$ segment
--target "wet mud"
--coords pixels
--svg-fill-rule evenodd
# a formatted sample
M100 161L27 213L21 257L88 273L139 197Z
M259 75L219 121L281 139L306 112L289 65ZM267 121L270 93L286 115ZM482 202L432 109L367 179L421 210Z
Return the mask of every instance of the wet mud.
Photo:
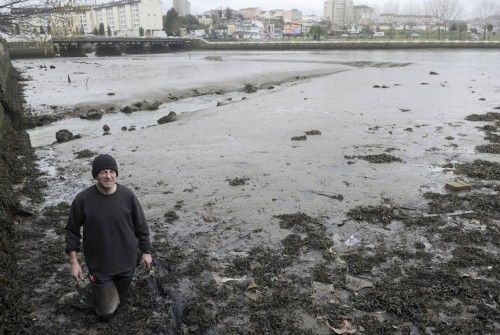
M360 171L356 179L345 180L346 188L326 187L324 191L307 191L307 196L336 208L336 212L302 208L298 199L293 210L280 205L285 195L266 197L259 187L272 185L267 172L248 175L240 168L251 164L244 161L243 152L231 174L221 174L219 187L224 190L220 199L212 194L203 194L204 185L178 184L178 191L162 180L155 183L163 194L174 194L165 201L161 200L145 208L147 213L158 209L158 216L151 215L155 264L149 274L137 268L128 304L121 307L114 319L107 323L97 322L91 310L55 304L60 297L76 289L68 275L64 247L64 229L69 203L63 202L33 209L37 212L17 231L21 240L18 250L22 255L16 275L19 282L29 283L23 293L27 308L23 312L31 322L16 328L19 333L61 334L65 333L86 334L329 334L336 332L365 334L494 334L499 331L499 260L500 242L499 164L486 156L461 157L462 151L446 146L446 136L460 137L451 132L439 136L443 151L450 151L453 159L442 171L441 184L422 185L418 203L408 203L404 197L388 200L377 188L368 192L364 202L353 202L348 189L359 187L360 180L375 177L365 172L375 170L371 164ZM221 207L230 212L252 200L249 191L255 188L262 198L260 206L269 206L273 211L258 210L263 224L244 231L246 217L225 216L216 211ZM392 147L382 145L366 147L367 151L398 150L402 158L386 154L344 156L350 160L359 159L374 163L402 163L409 154ZM456 175L467 180L471 188L460 192L445 189L444 184ZM78 151L74 145L70 157L82 156L80 163L90 162L94 148ZM493 139L497 118L488 116L489 127L479 131L472 126L472 132L488 132ZM423 129L412 123L413 132L402 132L404 138L419 135ZM283 139L321 124L301 125ZM408 164L378 165L385 173ZM193 198L201 194L203 210L193 205ZM328 168L336 169L345 164L342 153L338 163ZM324 139L329 129L324 126L322 136L314 137L315 141ZM297 167L298 174L305 175L310 167ZM474 143L470 150L489 143ZM144 183L145 193L155 189ZM84 173L84 169L68 172L77 175ZM433 163L439 167L443 162L437 158ZM177 183L181 177L175 176L170 183ZM194 166L198 174L204 167ZM230 201L239 196L241 203ZM182 236L182 228L191 232Z

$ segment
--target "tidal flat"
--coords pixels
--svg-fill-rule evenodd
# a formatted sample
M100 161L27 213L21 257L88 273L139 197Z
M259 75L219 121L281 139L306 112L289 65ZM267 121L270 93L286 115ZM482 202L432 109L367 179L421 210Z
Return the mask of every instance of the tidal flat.
M18 228L25 241L20 248L32 258L19 258L20 266L30 264L22 274L34 293L25 297L33 308L33 328L40 333L108 334L113 333L176 334L315 334L348 333L371 334L494 334L500 330L499 295L500 162L498 158L498 122L500 63L497 51L476 50L395 51L251 52L200 52L101 58L18 60L13 62L25 78L26 105L32 117L55 116L28 131L37 155L44 202L37 204L25 202L36 215ZM157 265L149 275L138 270L129 302L109 324L97 323L91 311L57 305L57 298L74 290L64 253L64 228L69 204L79 191L92 184L90 162L96 153L111 153L119 164L119 182L133 189L142 204L150 224ZM57 144L55 133L63 128L81 137ZM445 186L458 178L469 187L459 191ZM161 125L156 121L174 111L176 118ZM96 111L101 115L98 119L80 118ZM159 101L154 111L140 108ZM129 105L131 113L121 111Z

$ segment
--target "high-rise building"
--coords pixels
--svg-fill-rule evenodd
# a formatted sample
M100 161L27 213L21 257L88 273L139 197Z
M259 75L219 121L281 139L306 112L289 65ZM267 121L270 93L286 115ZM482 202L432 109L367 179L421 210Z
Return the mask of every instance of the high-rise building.
M341 30L348 29L353 22L353 0L329 0L324 2L324 17L331 22L332 22L334 30Z
M185 0L173 0L173 8L181 15L185 16L186 15L191 14L191 5L189 1Z

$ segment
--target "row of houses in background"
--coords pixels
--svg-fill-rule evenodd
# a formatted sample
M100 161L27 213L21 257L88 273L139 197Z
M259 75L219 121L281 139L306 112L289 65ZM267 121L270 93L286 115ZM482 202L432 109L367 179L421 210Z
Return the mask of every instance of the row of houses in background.
M326 0L324 4L324 12L322 17L314 15L303 15L299 9L277 9L265 11L257 7L252 7L235 10L228 8L208 11L196 17L203 29L180 29L180 36L247 39L274 38L307 35L313 26L321 26L325 32L348 34L358 34L362 32L374 32L380 30L412 30L425 31L437 29L439 21L436 17L421 15L376 14L374 9L365 5L354 5L352 0ZM90 5L83 4L78 0L62 0L61 8L68 8L68 12L58 11L18 23L16 30L31 31L31 27L45 27L54 36L86 35L98 31L101 35L116 36L165 36L162 14L162 0L116 0ZM188 0L173 0L173 8L183 17L191 14L191 5ZM495 31L500 26L499 17L491 16ZM467 28L473 27L475 22L471 22ZM41 28L38 33L43 33Z

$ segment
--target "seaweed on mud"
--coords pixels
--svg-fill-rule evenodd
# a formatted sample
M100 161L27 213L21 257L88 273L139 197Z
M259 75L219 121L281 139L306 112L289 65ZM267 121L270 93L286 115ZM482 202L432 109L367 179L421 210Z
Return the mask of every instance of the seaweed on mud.
M327 237L323 234L315 232L310 232L307 236L303 241L305 246L310 250L314 250L323 251L325 252L331 248L334 244L332 240Z
M305 134L309 136L321 135L322 134L321 131L317 130L312 129L314 130L305 131Z
M250 306L250 320L255 328L255 333L260 334L270 333L289 334L305 334L308 332L301 329L299 319L293 316L299 311L307 309L312 304L311 293L311 286L304 283L299 283L294 280L277 280L270 283L264 288L262 293L257 300L249 302Z
M238 276L249 275L253 276L260 286L272 281L272 277L276 276L283 272L288 267L292 265L296 256L280 253L269 248L257 247L252 249L247 257L237 257L233 259L232 264L228 265L225 270L224 273L230 276Z
M496 310L486 307L485 302L493 302L492 297L496 295L500 288L499 282L491 282L460 276L452 267L435 269L424 267L410 267L405 270L403 277L390 277L380 281L372 288L354 298L354 305L357 309L367 312L386 311L402 322L411 321L420 331L424 331L427 327L433 327L436 332L444 333L465 334L475 333L479 330L489 332L494 329L494 320L499 318ZM470 312L475 311L468 320L463 318L463 314L466 310ZM442 314L447 316L446 323L442 318ZM457 302L450 306L449 301Z
M500 143L500 135L492 132L486 132L486 137L485 135L484 139L492 143Z
M175 211L171 210L173 211L169 211L164 214L165 221L169 223L173 222L179 219L179 218L178 214Z
M276 215L273 217L280 219L280 228L285 229L290 229L295 232L307 233L316 231L319 229L323 229L324 227L319 221L318 219L311 217L306 214L302 212L296 212L298 213Z
M202 253L198 253L195 257L193 257L183 270L182 274L186 276L193 277L199 276L201 274L206 271L211 271L213 268L210 261L208 256L207 255Z
M251 83L247 83L244 85L243 92L248 93L253 93L257 92L257 88L252 84Z
M35 221L36 224L46 229L54 228L56 233L59 235L63 235L65 231L64 230L69 213L70 207L69 203L62 202L55 206L51 206L44 208L39 219Z
M500 121L497 121L495 125L488 124L481 127L478 127L476 128L482 131L489 132L497 132L499 128L499 125Z
M424 198L428 200L429 209L431 213L451 213L456 211L467 210L475 211L487 217L499 212L500 206L500 198L495 195L479 193L472 193L461 195L452 193L448 194L442 194L430 192L424 193Z
M372 255L368 255L360 251L355 251L350 253L346 254L342 257L346 263L348 273L354 275L367 274L371 272L373 267L379 266L387 260L385 252L378 252Z
M428 227L438 227L446 224L446 222L444 218L440 216L417 216L415 217L409 217L402 219L402 222L407 226Z
M493 266L492 273L498 274L500 270L500 260L498 256L477 247L469 245L459 245L452 251L453 259L448 263L454 267L463 268L472 267Z
M390 224L393 220L398 218L393 207L391 206L357 206L347 212L347 217L353 220L358 221L364 221L372 223L381 223L385 225Z
M493 144L489 144L476 146L475 150L480 153L487 153L496 154L500 154L500 145L499 143L495 143Z
M282 242L284 249L284 254L295 257L299 255L301 251L305 248L309 250L326 251L333 246L333 241L320 233L315 232L311 232L304 238L296 234L292 234L286 237Z
M388 321L381 321L373 316L367 315L363 315L362 317L353 319L356 326L362 326L364 329L369 330L369 334L374 335L382 335L393 334L395 330L394 328L394 324ZM402 334L405 335L410 334L410 330L406 331L402 327Z
M458 226L449 226L439 230L440 237L444 242L453 243L462 246L473 244L480 245L487 245L485 244L490 243L500 248L500 230L494 225L488 225L485 231L478 229L471 230L467 230L462 227Z
M403 160L395 156L387 154L388 153L381 153L383 154L369 155L349 156L345 156L346 159L354 159L356 158L368 161L368 162L377 164L386 163L399 162L403 162Z
M84 149L86 150L79 151L74 153L77 159L88 158L92 157L97 155L97 153L92 151L88 149Z
M251 262L252 262L250 257L246 257L238 256L233 259L231 264L227 266L224 272L226 275L231 276L242 276L246 274L250 271L251 267Z
M282 242L284 249L284 253L288 255L293 256L295 257L300 255L301 251L302 246L303 248L303 241L300 235L295 234L291 234L286 237L286 238L282 240Z
M246 185L246 183L249 179L250 178L242 177L236 177L231 179L229 178L226 179L230 186L239 186Z
M481 121L488 122L493 121L500 120L500 113L496 112L489 112L485 114L472 114L466 117L465 120L470 121Z
M455 168L456 168L456 173L461 174L467 175L469 177L487 180L500 180L500 163L496 162L492 162L483 160L476 160L471 163L457 164Z
M294 141L305 141L307 140L307 136L303 135L299 136L297 136L291 137L291 140Z
M346 271L346 267L340 268L335 268L330 266L326 263L322 262L323 263L317 263L311 270L311 279L314 281L327 284L333 284L335 288L340 288L345 287L346 281L346 276L345 278Z

